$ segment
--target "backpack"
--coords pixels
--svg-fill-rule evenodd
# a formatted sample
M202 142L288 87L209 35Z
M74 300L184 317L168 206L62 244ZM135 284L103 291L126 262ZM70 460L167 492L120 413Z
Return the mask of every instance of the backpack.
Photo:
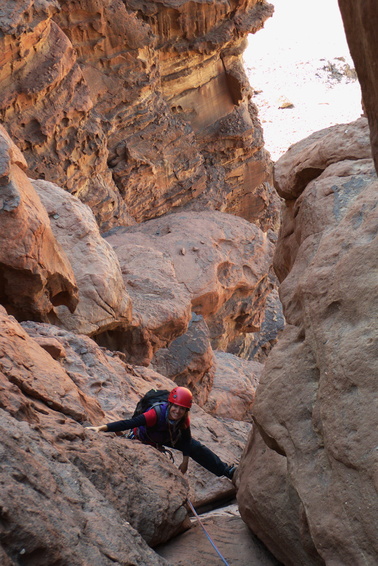
M168 397L170 392L167 390L163 390L151 389L139 400L136 406L132 417L134 418L140 414L145 412L150 409L153 408L157 409L158 415L160 417L159 405L161 405L168 402Z

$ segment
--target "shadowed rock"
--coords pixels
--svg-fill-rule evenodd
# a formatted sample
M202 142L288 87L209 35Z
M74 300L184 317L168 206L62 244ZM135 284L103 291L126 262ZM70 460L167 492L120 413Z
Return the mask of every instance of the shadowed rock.
M204 408L207 412L216 416L228 418L232 415L233 420L252 422L253 410L252 409L255 397L255 393L263 367L261 363L255 361L245 360L228 353L215 351L214 378L213 385Z
M376 24L378 17L378 8L376 4L373 0L339 0L339 4L349 48L354 62L359 81L361 85L363 107L366 113L369 122L372 151L376 169L378 172L378 134L377 111L377 96L378 88L377 75L375 70L377 55L377 43Z
M350 137L350 151L344 129L358 130L359 147L368 148L368 135L362 119L351 125L330 129L326 136L322 133L314 144L314 136L291 150L295 164L300 163L300 147L304 152L304 160L309 162L312 146L323 172L308 184L295 201L288 199L275 256L275 267L281 282L280 293L287 325L267 361L256 395L254 417L264 443L252 438L240 471L238 498L242 516L285 564L304 563L314 565L337 563L348 565L365 564L373 566L378 557L376 517L378 510L374 473L377 463L377 421L375 376L378 372L376 349L378 335L375 314L378 278L376 269L378 224L377 205L378 183L371 159L350 160L355 149L355 136ZM298 169L297 165L289 167L289 152L282 161L283 173L279 172L280 160L276 165L279 178L283 179L285 171ZM269 474L277 480L266 489L261 489ZM250 474L253 453L253 469L259 469L258 477ZM330 160L329 155L339 155L341 161ZM277 470L277 453L282 456ZM284 496L281 481L284 475Z
M210 333L207 325L202 316L193 313L187 332L173 341L168 348L161 349L156 352L151 362L151 366L157 371L173 380L179 385L188 387L193 393L197 403L201 406L206 402L213 383L213 374L214 356L210 340Z
M31 318L48 321L53 314L53 306L64 305L73 311L77 304L78 298L74 274L66 255L53 234L48 216L30 181L24 172L26 163L22 155L11 140L1 125L0 128L0 239L0 301L9 311L20 319Z
M46 181L36 180L33 184L49 216L53 232L57 240L66 253L74 272L79 292L79 300L75 313L69 313L65 308L56 308L57 321L67 329L83 334L92 335L105 329L117 326L127 326L131 319L131 303L124 286L120 268L117 258L112 248L101 236L94 216L90 208L74 197L59 187Z
M95 338L103 345L126 352L138 363L149 363L155 351L186 331L192 311L203 316L209 327L213 342L225 345L243 330L247 332L257 328L261 321L266 297L271 288L268 276L273 248L268 236L253 224L232 215L216 212L187 212L173 214L132 227L116 229L105 235L106 239L113 247L119 259L126 288L132 300L135 331L139 335L134 341L121 333L107 333Z

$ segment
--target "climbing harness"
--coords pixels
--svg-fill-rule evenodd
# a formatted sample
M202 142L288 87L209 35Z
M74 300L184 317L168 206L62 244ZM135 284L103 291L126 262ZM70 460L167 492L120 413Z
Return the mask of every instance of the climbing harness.
M199 516L196 511L193 505L189 499L187 499L187 501L193 513L194 514L205 533L209 541L223 562L226 566L230 566L229 564L222 555L212 540L205 527Z

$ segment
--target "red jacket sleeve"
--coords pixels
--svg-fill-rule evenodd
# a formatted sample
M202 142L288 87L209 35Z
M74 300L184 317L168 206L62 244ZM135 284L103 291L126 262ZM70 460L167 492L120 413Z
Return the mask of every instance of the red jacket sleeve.
M154 408L153 408L144 413L144 414L146 421L146 426L149 427L150 427L154 426L157 422L157 414Z

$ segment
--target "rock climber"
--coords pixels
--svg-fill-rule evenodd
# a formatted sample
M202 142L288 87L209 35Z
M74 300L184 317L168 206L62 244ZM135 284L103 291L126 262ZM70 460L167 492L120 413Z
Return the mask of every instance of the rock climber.
M189 456L207 470L219 477L224 476L232 480L237 466L224 463L217 455L204 445L191 437L190 421L189 412L192 405L192 394L188 388L177 386L169 393L167 402L154 406L145 412L127 420L122 420L98 426L91 426L86 429L98 432L117 432L130 430L129 438L138 439L143 443L152 445L163 452L165 447L175 448L183 453L183 459L178 469L184 474L188 470Z

